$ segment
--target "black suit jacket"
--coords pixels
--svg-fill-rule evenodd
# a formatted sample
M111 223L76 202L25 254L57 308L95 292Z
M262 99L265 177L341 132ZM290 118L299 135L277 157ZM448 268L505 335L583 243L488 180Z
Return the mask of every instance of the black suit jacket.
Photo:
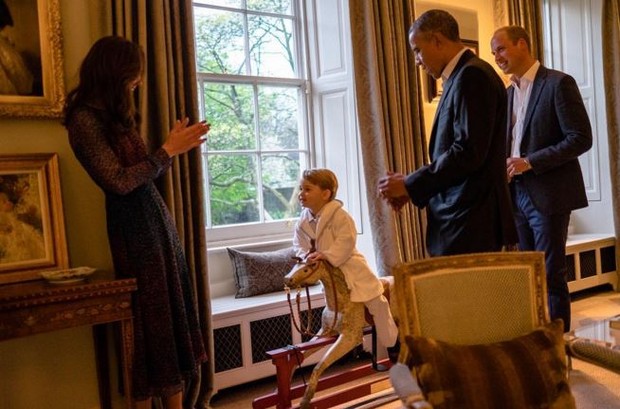
M444 87L432 129L429 149L431 162L405 177L405 184L412 202L417 206L427 208L427 247L431 255L442 255L501 250L502 245L517 243L516 234L506 178L505 132L506 128L506 92L504 84L492 67L468 50L461 57Z
M523 133L520 148L522 157L527 157L533 169L523 174L523 184L536 208L543 214L565 213L588 205L585 187L579 163L578 157L592 147L592 134L590 122L576 82L570 75L540 66L537 72L531 91L523 126ZM514 88L508 87L508 119L512 114ZM512 137L508 123L506 146L507 154L510 155Z

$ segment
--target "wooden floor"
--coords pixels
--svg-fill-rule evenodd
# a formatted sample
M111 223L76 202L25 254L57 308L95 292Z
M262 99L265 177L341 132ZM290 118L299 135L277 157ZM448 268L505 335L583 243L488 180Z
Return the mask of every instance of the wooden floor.
M276 386L275 376L245 384L236 386L219 391L213 398L210 405L214 409L230 409L251 408L253 399L259 396L267 394L275 390ZM370 363L370 355L361 351L358 355L352 353L348 356L337 362L325 371L325 375L336 373L352 368ZM293 381L293 384L303 383L309 379L313 367L307 367L296 371ZM368 380L375 379L378 381L388 376L388 372L378 373L368 378Z
M615 315L620 314L620 293L612 290L610 286L605 286L592 290L586 290L573 294L572 309L572 327L582 326L592 321ZM213 409L227 409L252 408L252 399L273 391L276 385L275 377L265 379L219 391L212 400L211 405ZM369 362L369 358L364 354L358 357L351 357L348 361L335 364L327 371L328 373L342 370ZM311 368L305 368L296 375L294 382L301 382L309 377ZM378 379L387 374L378 374L374 376Z

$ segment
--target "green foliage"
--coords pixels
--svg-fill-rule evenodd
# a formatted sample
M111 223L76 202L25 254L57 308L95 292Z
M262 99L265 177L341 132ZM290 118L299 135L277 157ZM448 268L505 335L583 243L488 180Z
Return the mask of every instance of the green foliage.
M215 226L284 219L297 216L299 211L296 195L301 162L307 163L305 141L300 124L304 115L300 111L303 106L302 80L297 86L290 83L279 85L274 83L272 78L296 78L296 51L294 47L293 20L290 15L291 2L282 0L248 0L248 9L289 14L277 17L248 13L246 21L242 13L199 7L195 7L196 54L200 96L206 118L212 125L207 144L205 158L208 181L207 191L210 209L210 225ZM249 27L250 33L245 33L245 27Z

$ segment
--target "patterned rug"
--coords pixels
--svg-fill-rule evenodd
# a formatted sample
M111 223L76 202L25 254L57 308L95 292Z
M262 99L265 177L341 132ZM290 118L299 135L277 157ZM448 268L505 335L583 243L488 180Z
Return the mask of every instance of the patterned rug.
M578 409L620 409L620 374L605 369L584 361L573 359L572 364L573 368L569 377L571 389L576 401Z

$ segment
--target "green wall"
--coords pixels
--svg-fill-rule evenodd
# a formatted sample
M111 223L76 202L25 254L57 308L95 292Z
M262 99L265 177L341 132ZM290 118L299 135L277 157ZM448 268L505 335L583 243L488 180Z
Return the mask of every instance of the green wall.
M4 409L94 409L99 407L92 336L90 327L77 328L0 342L0 406ZM103 195L91 181L74 157L67 140L67 134L59 119L38 119L0 118L0 154L17 153L56 152L59 156L66 236L71 266L87 265L102 269L111 269L112 265L107 242ZM60 8L63 37L65 83L67 90L75 86L79 64L93 42L105 33L104 2L85 0L60 0ZM115 402L115 407L122 407L121 402Z

